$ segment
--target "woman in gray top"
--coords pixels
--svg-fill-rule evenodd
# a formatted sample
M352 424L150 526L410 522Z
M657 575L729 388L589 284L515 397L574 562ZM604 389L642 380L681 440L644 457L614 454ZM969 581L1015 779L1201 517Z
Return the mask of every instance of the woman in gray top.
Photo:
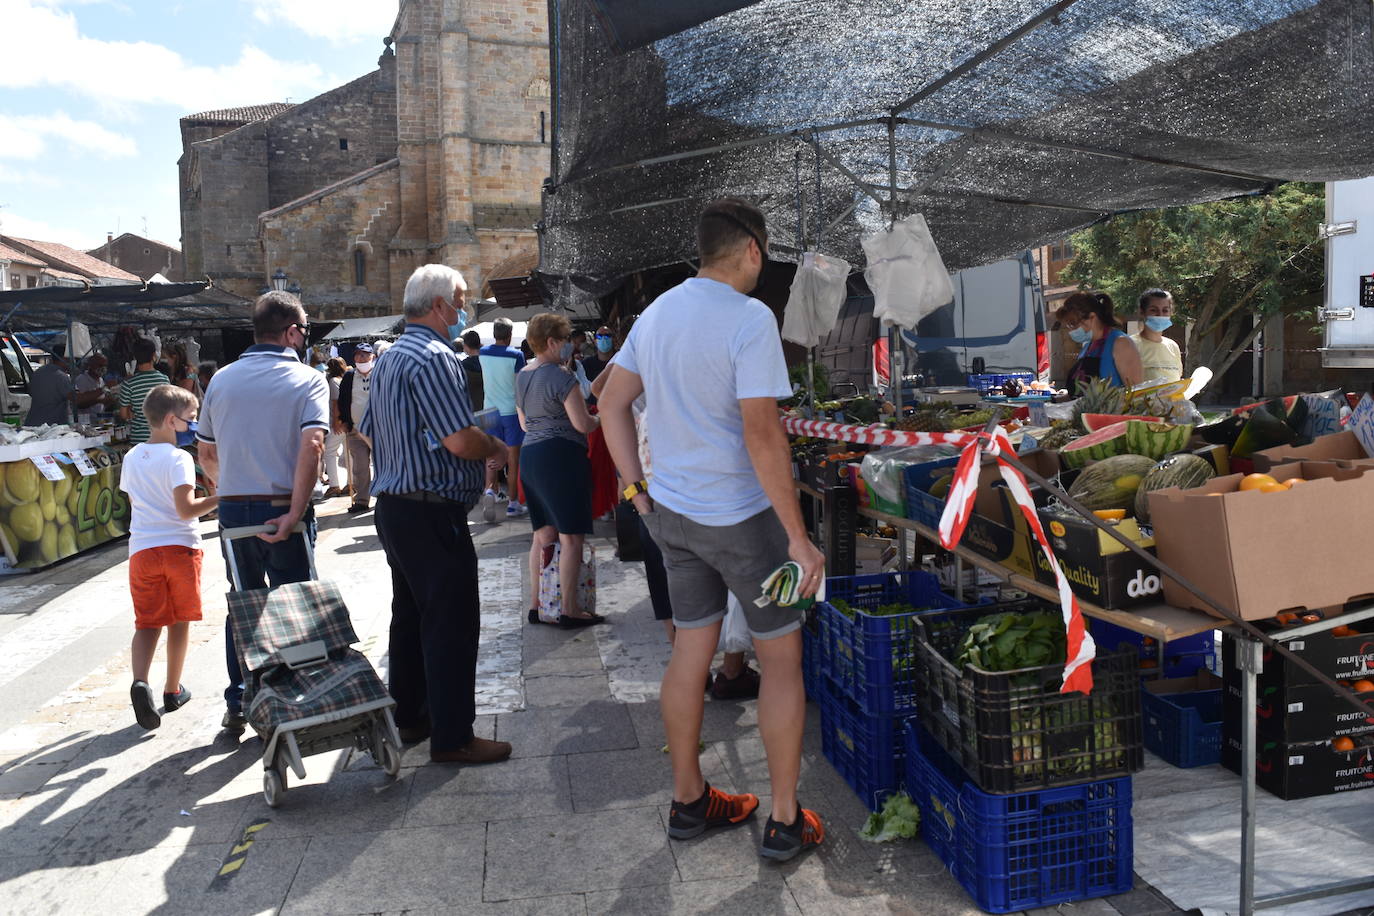
M571 349L571 324L565 316L547 313L535 316L527 325L526 340L537 358L516 377L516 408L525 436L519 472L534 533L529 558L532 601L537 605L528 612L530 623L540 623L537 602L544 551L556 542L560 544L559 579L563 605L559 625L569 629L603 622L602 616L579 609L577 592L585 536L592 533L592 484L586 437L600 422L589 414L580 386L566 365Z

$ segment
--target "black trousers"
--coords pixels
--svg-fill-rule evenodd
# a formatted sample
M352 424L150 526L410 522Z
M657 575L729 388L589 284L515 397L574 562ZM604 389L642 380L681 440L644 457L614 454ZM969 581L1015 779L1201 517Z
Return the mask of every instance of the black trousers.
M475 681L480 629L476 554L468 530L467 515L461 506L410 501L381 493L376 502L375 525L392 573L393 596L389 656L389 690L396 703L395 718L399 727L414 728L430 725L432 751L457 750L472 741L475 716Z

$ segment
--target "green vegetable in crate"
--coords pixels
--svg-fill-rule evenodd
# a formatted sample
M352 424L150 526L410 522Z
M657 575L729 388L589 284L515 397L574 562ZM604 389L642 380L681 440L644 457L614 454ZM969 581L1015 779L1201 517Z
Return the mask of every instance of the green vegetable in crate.
M876 843L888 842L900 838L914 838L918 834L920 817L918 808L906 793L897 793L888 798L879 812L870 814L859 835L862 839Z
M1198 455L1182 454L1168 457L1159 462L1146 474L1139 487L1135 499L1135 515L1138 521L1144 524L1150 523L1148 494L1153 491L1170 487L1189 489L1199 486L1215 476L1215 471L1211 463Z
M1153 459L1138 455L1118 455L1099 462L1083 470L1068 490L1068 495L1078 500L1089 510L1110 509L1129 509L1133 507L1137 491L1144 477L1157 464Z
M1002 672L1062 663L1066 660L1066 637L1061 616L1045 612L1022 614L1011 610L983 617L968 629L959 647L954 662L961 670L966 664L990 672Z

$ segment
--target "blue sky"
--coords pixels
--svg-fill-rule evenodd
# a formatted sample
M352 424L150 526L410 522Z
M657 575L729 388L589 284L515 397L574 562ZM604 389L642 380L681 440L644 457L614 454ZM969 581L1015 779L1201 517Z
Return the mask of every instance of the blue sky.
M101 244L107 232L137 232L163 241L179 245L180 227L176 163L181 153L178 119L198 111L285 100L300 101L373 70L397 13L398 0L0 0L0 29L6 36L0 56L0 233L62 242L85 250Z

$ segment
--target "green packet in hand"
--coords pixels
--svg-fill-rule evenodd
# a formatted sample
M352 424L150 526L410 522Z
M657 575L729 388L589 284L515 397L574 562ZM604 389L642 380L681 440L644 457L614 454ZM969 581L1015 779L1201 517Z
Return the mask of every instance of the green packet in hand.
M783 607L796 608L803 611L808 609L817 601L823 601L825 597L824 577L814 598L801 598L799 593L803 577L803 571L798 563L789 560L768 576L761 585L762 593L754 603L761 608L771 602Z

